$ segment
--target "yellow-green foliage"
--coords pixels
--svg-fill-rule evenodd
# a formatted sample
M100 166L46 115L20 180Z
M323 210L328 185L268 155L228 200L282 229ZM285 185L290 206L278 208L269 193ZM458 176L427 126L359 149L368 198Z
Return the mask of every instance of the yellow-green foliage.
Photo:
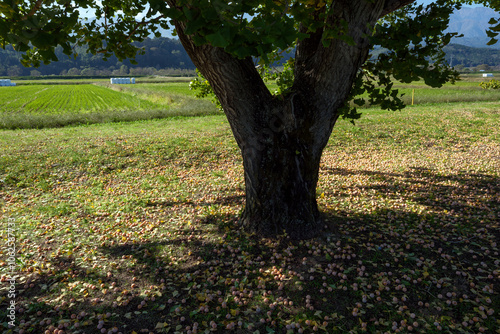
M500 89L500 81L498 80L493 79L489 81L484 81L480 83L480 87L481 87L484 89Z

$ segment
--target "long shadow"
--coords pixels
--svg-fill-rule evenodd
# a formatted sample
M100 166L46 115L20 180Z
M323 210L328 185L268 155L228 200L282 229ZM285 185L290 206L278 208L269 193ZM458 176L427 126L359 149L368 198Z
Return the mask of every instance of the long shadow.
M343 175L369 175L374 182L368 181L366 185L355 187L367 191L374 190L381 196L388 198L400 198L422 204L435 210L445 210L457 212L474 212L484 217L498 218L500 197L500 178L496 176L482 173L472 173L461 171L456 174L443 174L435 170L424 168L412 167L410 171L402 173L387 173L375 171L342 169L338 168L323 168L322 172L330 174ZM383 181L382 185L377 181Z
M435 282L440 280L449 282L447 286L448 291L461 295L479 297L473 286L480 284L484 287L495 282L494 270L487 276L478 268L479 264L495 266L499 252L497 243L500 239L500 177L493 175L462 171L452 174L444 174L436 170L424 168L413 168L409 171L400 173L387 173L375 171L334 168L322 168L323 173L339 175L363 175L369 178L361 185L349 185L336 189L343 202L348 203L350 194L355 190L359 193L364 191L371 196L393 199L401 199L403 203L415 203L428 209L417 212L399 207L387 207L374 210L369 213L351 210L348 206L329 209L324 213L328 228L324 238L349 246L366 267L373 266L368 271L386 275L387 271L395 272L403 268L408 272L419 272L436 277L434 284L426 283L421 286L408 292L408 299L431 303L444 291L436 287ZM470 310L465 307L453 307L447 311L443 311L443 315L456 319L466 316ZM500 301L495 299L491 307L500 308ZM333 259L340 262L344 259ZM396 258L400 261L395 265Z
M452 251L461 263L472 263L472 258L461 248L476 252L476 258L485 258L481 247L490 247L490 243L494 244L500 240L500 177L493 175L460 171L455 174L444 174L432 169L422 168L413 168L409 171L401 173L386 173L374 171L333 168L324 168L321 172L342 175L366 175L370 177L363 185L343 187L339 193L346 203L353 190L370 192L385 198L403 200L399 202L415 203L428 209L417 212L388 207L379 209L367 214L353 212L347 209L336 208L325 213L326 219L330 221L330 232L335 236L343 235L352 238L356 238L360 242L384 244L386 238L399 244L416 244L421 255L432 253L436 249L453 247ZM422 232L420 238L409 239L407 235L418 229ZM425 248L418 244L432 245Z
M115 327L124 333L148 329L147 333L153 332L157 323L169 323L168 316L177 308L185 305L180 297L194 299L197 295L182 293L197 281L196 273L207 270L222 258L214 252L216 240L207 240L202 237L202 230L195 230L186 235L174 236L165 240L140 242L114 245L106 244L97 249L104 261L116 263L115 267L103 268L98 265L94 270L92 264L83 265L80 260L70 256L46 257L51 269L32 276L18 285L19 298L31 301L27 309L17 310L19 319L36 319L35 323L30 323L28 327L31 331L42 333L52 325L56 329L65 330L65 333L101 333L102 328L106 328L105 334ZM201 225L211 225L220 230L219 239L227 239L226 234L223 229L234 222L235 217L231 215L202 217L197 223ZM56 290L70 302L56 303L53 296ZM0 302L2 320L6 312L9 300L5 299ZM180 250L175 256L164 255L163 250L170 248ZM74 290L59 290L59 286L67 286L74 285ZM59 318L59 323L46 323L49 318ZM181 259L182 253L190 255L185 259ZM183 323L176 317L176 325ZM74 323L79 323L80 327L76 328ZM75 296L75 300L70 300L71 295ZM193 236L200 236L200 238L189 238ZM98 327L101 320L103 325ZM6 327L4 332L9 333Z

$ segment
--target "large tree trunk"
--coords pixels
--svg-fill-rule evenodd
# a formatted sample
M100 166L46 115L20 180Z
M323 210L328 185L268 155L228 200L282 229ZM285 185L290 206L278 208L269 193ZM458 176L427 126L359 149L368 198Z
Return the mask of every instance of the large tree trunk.
M302 238L309 238L315 236L322 226L321 218L316 201L316 187L318 179L319 157L308 157L308 154L298 153L292 148L277 144L266 146L262 150L244 149L242 152L245 170L246 206L241 218L242 226L261 235L269 236L286 234L295 239Z
M242 153L245 175L246 197L246 206L240 221L244 227L261 235L268 236L286 234L295 239L314 237L322 227L321 218L316 201L316 192L321 154L325 143L320 143L312 140L312 134L301 127L303 120L287 119L283 115L291 115L294 111L289 111L287 106L283 106L274 112L277 116L268 119L268 127L264 126L251 141L243 139Z
M323 30L319 29L297 45L295 79L291 94L273 98L255 68L252 59L237 59L219 48L208 45L198 46L184 33L185 25L181 22L176 22L176 29L181 41L194 63L212 86L222 105L242 154L245 174L246 204L241 220L243 227L264 236L273 236L285 233L296 239L314 237L323 225L316 201L316 193L321 155L338 117L338 110L344 103L352 86L353 81L368 53L369 45L366 36L370 33L369 26L374 24L383 12L384 3L399 6L403 3L398 0L351 0L336 2L327 23L333 27L348 22L348 33L356 44L349 45L340 40L332 40L329 46L324 46L322 40ZM167 0L170 6L175 6L175 0Z

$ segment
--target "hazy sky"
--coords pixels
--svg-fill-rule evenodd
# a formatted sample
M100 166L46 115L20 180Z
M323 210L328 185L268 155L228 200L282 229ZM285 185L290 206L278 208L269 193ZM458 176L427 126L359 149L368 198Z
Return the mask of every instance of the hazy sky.
M433 2L435 0L418 0L417 3L429 4ZM483 7L483 5L474 4L472 5L465 5L463 6L470 7Z

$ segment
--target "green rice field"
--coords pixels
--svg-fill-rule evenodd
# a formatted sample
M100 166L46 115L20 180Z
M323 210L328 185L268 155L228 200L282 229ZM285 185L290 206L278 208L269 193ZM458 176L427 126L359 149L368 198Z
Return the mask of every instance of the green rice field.
M131 121L180 116L196 116L219 113L215 107L206 99L202 100L194 98L194 92L190 91L188 81L175 82L145 83L133 85L112 85L101 80L94 83L75 84L74 80L47 83L30 81L20 82L18 86L10 87L0 87L0 129L46 128L66 126L125 121Z
M208 99L195 99L195 92L189 89L189 78L160 78L158 79L139 79L135 85L111 85L107 80L101 79L79 81L75 80L19 80L15 87L0 87L0 129L35 128L45 128L110 122L143 120L179 116L195 116L217 114L217 110ZM482 78L477 76L464 76L464 80L438 88L431 88L420 82L410 84L396 84L395 88L402 94L404 103L409 106L414 105L462 102L500 101L500 92L496 90L485 90L478 85ZM272 92L276 87L271 83L269 87Z
M134 96L129 94L124 94L105 87L88 84L84 85L42 85L10 87L7 89L0 89L1 113L8 113L52 114L71 112L91 112L115 110L144 110L159 109L161 105Z

